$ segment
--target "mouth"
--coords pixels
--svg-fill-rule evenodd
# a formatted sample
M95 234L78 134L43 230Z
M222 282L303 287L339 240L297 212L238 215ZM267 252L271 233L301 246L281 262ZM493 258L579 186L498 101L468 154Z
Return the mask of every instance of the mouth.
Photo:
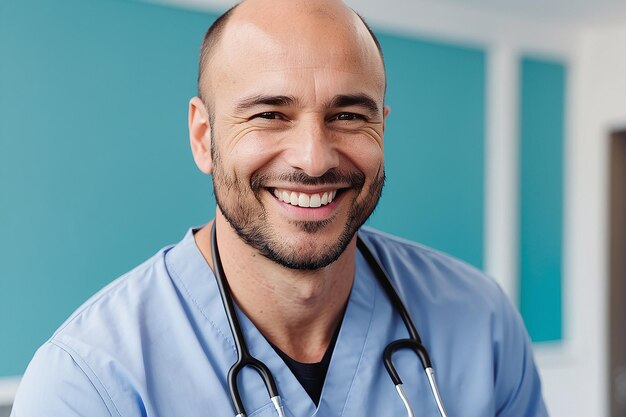
M317 208L325 206L331 203L343 190L342 188L313 193L308 193L278 188L274 188L269 190L278 200L291 205L294 206L306 208Z

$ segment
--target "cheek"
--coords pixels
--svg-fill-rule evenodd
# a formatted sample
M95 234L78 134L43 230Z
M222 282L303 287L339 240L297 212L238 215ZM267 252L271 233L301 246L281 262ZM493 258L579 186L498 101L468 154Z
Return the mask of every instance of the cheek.
M361 171L371 180L380 170L381 172L384 162L384 154L382 146L379 142L368 140L366 141L354 141L343 148L345 149L344 154L357 169Z
M276 156L279 152L278 146L275 146L271 140L263 135L250 134L238 141L237 144L228 150L229 154L228 157L231 162L232 167L238 176L248 176L270 163Z

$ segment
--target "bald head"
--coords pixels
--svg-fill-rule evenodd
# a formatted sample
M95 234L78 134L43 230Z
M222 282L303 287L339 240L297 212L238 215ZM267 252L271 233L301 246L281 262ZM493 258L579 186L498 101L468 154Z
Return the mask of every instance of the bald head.
M246 0L234 6L219 17L211 26L206 33L201 47L198 78L198 96L208 105L207 98L210 94L213 60L223 46L222 39L226 36L230 36L229 32L236 32L252 26L277 40L281 37L286 38L293 48L302 48L303 44L298 40L308 36L318 38L321 43L324 34L336 32L338 28L354 37L352 44L358 48L370 49L374 48L384 76L384 64L382 50L378 40L363 18L340 1L334 0ZM253 48L255 42L263 42L265 35L257 38L250 38L249 42ZM213 115L209 107L209 118Z

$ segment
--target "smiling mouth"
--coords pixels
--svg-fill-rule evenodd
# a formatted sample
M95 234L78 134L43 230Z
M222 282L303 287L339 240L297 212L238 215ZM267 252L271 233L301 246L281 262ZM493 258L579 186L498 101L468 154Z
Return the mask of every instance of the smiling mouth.
M271 191L277 199L288 204L295 206L307 208L316 208L324 206L332 202L335 198L338 192L341 192L341 189L338 189L321 193L305 193L275 188Z

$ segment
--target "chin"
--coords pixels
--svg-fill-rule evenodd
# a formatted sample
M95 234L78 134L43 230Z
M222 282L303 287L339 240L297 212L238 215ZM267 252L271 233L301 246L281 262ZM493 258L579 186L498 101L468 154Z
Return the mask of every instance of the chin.
M353 237L340 234L317 233L316 235L310 234L300 237L296 235L277 241L271 242L259 248L261 254L267 258L289 269L304 270L317 270L328 266L337 260L342 254Z

